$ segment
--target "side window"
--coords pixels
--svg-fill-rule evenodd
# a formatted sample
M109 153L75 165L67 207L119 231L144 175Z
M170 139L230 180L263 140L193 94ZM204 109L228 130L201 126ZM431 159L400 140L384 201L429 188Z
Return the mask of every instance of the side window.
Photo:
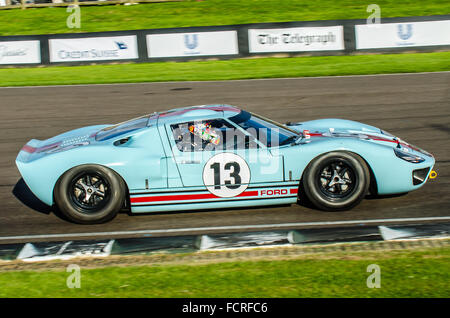
M285 145L294 142L299 137L298 133L280 124L248 112L243 111L237 115L228 119L243 129L254 138L258 139L259 142L267 147L273 147Z
M177 147L181 152L191 152L240 149L248 149L252 143L248 140L252 137L247 136L241 131L237 129L230 123L222 119L214 119L212 120L204 120L181 123L171 125L171 128L174 140Z

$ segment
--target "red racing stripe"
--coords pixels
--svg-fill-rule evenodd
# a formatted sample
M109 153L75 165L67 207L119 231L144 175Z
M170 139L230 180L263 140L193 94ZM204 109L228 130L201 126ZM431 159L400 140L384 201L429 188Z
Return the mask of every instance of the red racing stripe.
M60 142L56 142L54 143L37 148L27 145L23 146L21 150L29 153L40 152L59 146L62 143Z
M155 202L173 201L194 200L210 199L221 198L211 193L206 193L202 194L197 194L175 195L153 196L130 198L131 203ZM247 191L235 196L238 197L258 196L258 191Z
M130 198L131 203L146 203L154 202L177 201L186 201L195 200L214 199L218 199L222 198L210 193L202 193L198 194L179 194L171 195L153 196L135 197ZM254 190L250 191L246 191L234 197L258 197L260 190ZM291 195L299 193L297 188L291 189L293 188L289 189Z

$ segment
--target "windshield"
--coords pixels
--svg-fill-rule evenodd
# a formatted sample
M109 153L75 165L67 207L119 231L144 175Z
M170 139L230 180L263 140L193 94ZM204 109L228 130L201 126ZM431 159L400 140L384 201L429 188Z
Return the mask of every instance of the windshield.
M146 127L149 119L149 114L144 116L129 120L125 122L119 123L115 125L107 127L98 132L96 136L96 141L102 141L110 139L126 133L128 133L138 129Z
M238 115L228 118L231 121L245 130L254 137L258 139L260 142L268 147L272 147L285 145L295 141L299 137L299 133L279 123L255 114L245 111L241 111Z

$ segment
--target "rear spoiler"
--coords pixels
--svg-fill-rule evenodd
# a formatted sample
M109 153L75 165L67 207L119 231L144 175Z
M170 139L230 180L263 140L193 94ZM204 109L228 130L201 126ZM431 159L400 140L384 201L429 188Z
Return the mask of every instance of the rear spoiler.
M23 162L28 162L36 159L42 156L41 154L54 148L58 148L61 144L61 141L48 144L46 144L46 141L36 140L38 139L33 139L23 146L18 155L16 160Z

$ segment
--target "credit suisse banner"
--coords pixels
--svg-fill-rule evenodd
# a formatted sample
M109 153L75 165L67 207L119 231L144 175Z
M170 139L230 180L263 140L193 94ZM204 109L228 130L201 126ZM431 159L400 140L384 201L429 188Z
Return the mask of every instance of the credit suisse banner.
M403 47L425 46L450 45L450 20L441 20L443 21L415 22L397 23L375 24L355 25L356 43L356 49L394 48Z
M248 29L249 45L249 53L255 53L278 52L291 52L314 51L341 50L345 50L343 31L343 26L331 26L327 27L305 27L289 28L267 29Z
M231 55L237 55L239 52L238 48L237 31L215 31L211 32L183 33L159 34L146 34L148 58L151 58L197 56Z
M41 63L40 45L40 41L36 40L31 41L0 41L0 64L35 64Z
M138 59L137 40L136 35L132 35L128 36L101 37L79 38L49 39L50 62L66 62L112 60Z

